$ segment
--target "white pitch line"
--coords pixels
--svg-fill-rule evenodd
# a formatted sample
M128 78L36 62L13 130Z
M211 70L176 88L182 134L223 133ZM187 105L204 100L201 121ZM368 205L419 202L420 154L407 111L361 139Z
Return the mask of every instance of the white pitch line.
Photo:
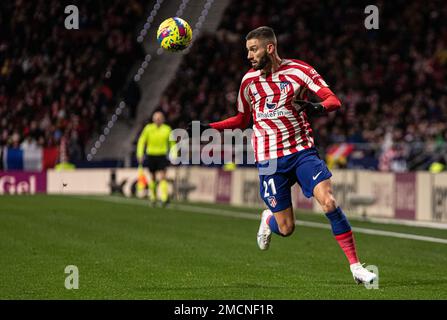
M255 220L259 220L259 216L254 214L240 211L233 211L222 209L203 207L193 205L173 204L166 207L167 210L177 210L186 211L194 213L201 213L211 215ZM357 227L352 227L352 230L357 233L398 238L403 239L415 240L429 242L447 244L447 239L446 239L403 233ZM128 199L120 197L108 196L110 197L87 197L80 196L77 198L84 199L126 204L134 204L150 208L147 201L135 199ZM294 224L302 226L315 228L326 229L330 230L331 228L329 224L321 223L317 222L303 221L296 220Z
M443 222L422 221L412 220L397 219L387 218L371 217L367 217L364 219L360 218L356 218L357 221L370 222L381 224L387 224L407 226L414 227L420 227L425 228L436 229L447 230L447 223Z

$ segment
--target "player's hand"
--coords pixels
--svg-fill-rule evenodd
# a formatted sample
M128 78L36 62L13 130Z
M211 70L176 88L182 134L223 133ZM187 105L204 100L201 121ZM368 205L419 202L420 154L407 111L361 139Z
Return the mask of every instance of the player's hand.
M192 137L193 122L194 122L194 128L199 127L199 134L201 135L204 130L211 128L211 126L207 123L197 121L193 121L191 122L189 123L187 129L186 129L190 138ZM197 131L197 129L194 130Z
M294 104L297 109L298 113L305 111L307 115L316 117L326 115L327 113L326 108L322 105L321 104L303 100L296 100L295 99Z

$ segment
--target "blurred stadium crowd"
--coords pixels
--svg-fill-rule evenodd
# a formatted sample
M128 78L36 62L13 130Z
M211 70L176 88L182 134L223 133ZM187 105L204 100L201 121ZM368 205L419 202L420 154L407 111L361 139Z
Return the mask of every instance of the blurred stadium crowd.
M167 114L167 122L173 127L185 127L190 120L215 121L235 115L237 90L244 73L249 69L244 38L247 32L261 25L272 26L278 35L280 57L297 58L313 65L343 102L342 109L326 117L312 120L316 141L321 153L327 156L330 164L346 167L361 167L398 171L424 169L447 153L447 8L442 0L420 1L379 1L375 3L380 9L380 30L364 30L364 5L356 1L326 1L322 3L309 0L297 1L278 0L274 2L242 0L233 0L227 8L217 33L205 34L197 39L189 54L185 55L175 77L163 94L157 109ZM0 2L0 124L0 147L53 147L64 141L70 160L85 160L85 144L104 124L109 113L115 108L118 98L135 101L139 93L134 81L126 81L135 61L142 61L143 50L135 41L136 27L144 18L145 0L84 1L70 1L80 8L80 30L73 32L63 29L65 15L61 15L65 3L53 0L28 1L16 0Z
M70 160L78 160L85 159L85 144L95 131L100 129L110 111L115 109L117 97L123 89L127 75L134 62L142 57L142 49L135 43L135 25L143 18L144 0L112 0L105 3L101 1L71 1L67 3L60 1L32 1L0 1L0 146L31 148L49 148L60 145L63 140ZM67 4L78 5L80 15L79 30L72 31L64 29L64 21L67 15L62 14Z
M342 156L336 159L339 166L365 166L383 170L404 171L409 169L424 168L447 152L447 8L442 1L380 1L376 4L380 9L380 30L364 30L364 5L356 1L327 1L323 2L278 0L274 2L242 0L233 0L227 9L217 33L201 37L184 60L175 78L162 97L159 106L168 116L168 121L175 127L185 127L189 120L216 121L235 114L237 90L244 74L249 68L246 53L244 36L251 30L261 25L268 25L274 28L278 36L280 57L301 59L314 66L343 102L342 110L329 116L312 121L317 144L323 154L334 144L353 143L354 147L342 149L351 151L348 159ZM337 148L331 148L336 153L344 154Z

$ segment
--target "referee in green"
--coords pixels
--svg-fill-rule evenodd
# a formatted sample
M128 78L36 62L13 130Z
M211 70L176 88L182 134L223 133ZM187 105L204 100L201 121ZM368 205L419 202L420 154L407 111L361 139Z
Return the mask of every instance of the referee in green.
M137 159L140 166L142 166L145 153L147 157L148 168L150 173L149 192L149 196L152 203L155 204L157 200L157 186L159 186L160 200L164 206L168 201L169 197L168 184L166 178L166 169L169 165L168 154L173 146L175 145L175 141L170 141L170 137L172 129L169 125L165 124L165 118L162 112L156 111L152 117L152 123L147 124L144 128L138 140L137 147ZM157 180L157 172L158 176L159 180Z

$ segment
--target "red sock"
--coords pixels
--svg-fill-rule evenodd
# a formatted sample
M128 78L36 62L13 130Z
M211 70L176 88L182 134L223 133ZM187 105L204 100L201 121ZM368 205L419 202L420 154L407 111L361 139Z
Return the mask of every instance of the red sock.
M350 264L353 264L359 262L359 260L357 256L355 243L354 238L352 231L348 231L348 232L338 235L335 236L336 239L340 246L344 252Z

